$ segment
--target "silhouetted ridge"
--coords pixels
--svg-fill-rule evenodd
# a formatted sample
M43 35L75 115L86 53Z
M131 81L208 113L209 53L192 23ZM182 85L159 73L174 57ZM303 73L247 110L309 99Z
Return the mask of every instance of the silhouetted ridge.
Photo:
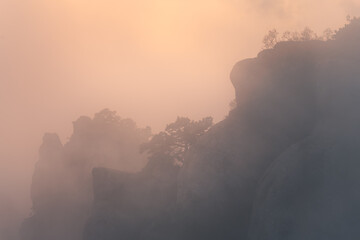
M288 240L309 239L353 239L360 236L359 223L356 218L360 200L358 188L360 179L357 157L360 145L359 130L360 112L355 105L360 99L360 72L359 19L354 19L334 36L334 40L324 41L317 40L280 42L272 49L264 50L255 58L242 61L235 65L230 77L236 91L236 108L230 113L228 118L212 127L187 153L176 181L176 199L171 200L175 210L169 212L171 216L160 215L163 221L143 221L145 214L136 215L136 220L132 219L137 207L124 217L124 210L132 206L130 202L120 207L113 205L107 209L108 215L99 206L108 206L113 198L95 202L95 211L87 227L85 239L215 239L246 239L257 240L280 239ZM116 203L130 196L139 206L158 197L158 192L137 195L117 190ZM105 181L114 188L124 186L126 179L117 182L94 178L94 187L99 188ZM108 170L99 170L99 174L119 175ZM135 190L145 186L146 182L137 182ZM166 230L160 228L167 221ZM156 219L153 211L149 218ZM94 193L101 195L100 189Z
M92 118L84 116L73 122L73 134L67 143L63 147L57 134L44 134L43 143L40 148L38 161L33 175L31 188L32 206L33 214L23 222L21 229L22 240L77 240L82 239L84 225L90 214L93 199L91 170L95 167L105 167L135 172L140 170L145 166L147 159L145 155L139 153L139 146L148 140L151 133L149 128L143 129L137 128L135 122L130 119L121 119L115 112L105 109L98 113Z

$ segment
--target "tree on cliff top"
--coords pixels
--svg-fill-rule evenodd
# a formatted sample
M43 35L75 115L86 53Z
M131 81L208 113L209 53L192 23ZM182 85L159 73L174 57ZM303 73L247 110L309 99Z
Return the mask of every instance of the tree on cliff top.
M213 122L213 117L208 117L201 119L203 120L195 121L191 120L185 117L178 117L176 121L170 124L168 124L165 130L153 136L149 142L142 144L140 151L141 153L146 152L150 155L150 159L154 159L165 156L169 158L176 165L181 165L183 162L185 154L194 143L196 143L197 139L202 135L212 126Z
M284 41L308 41L313 40L326 41L334 39L335 33L337 33L333 31L329 28L324 30L323 34L321 35L316 34L313 30L308 27L305 27L301 32L293 31L295 32L286 31L283 33L281 37L279 37L280 33L275 29L271 30L264 36L263 41L263 49L269 49L274 48L277 43ZM348 21L352 21L354 20L350 20Z

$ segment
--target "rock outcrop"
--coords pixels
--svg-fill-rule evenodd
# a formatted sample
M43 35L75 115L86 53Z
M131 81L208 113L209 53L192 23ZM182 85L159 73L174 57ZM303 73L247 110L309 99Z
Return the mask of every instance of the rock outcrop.
M87 224L85 230L84 238L90 240L143 239L155 240L162 239L168 239L169 233L172 233L172 224L175 208L177 189L177 179L178 167L174 167L171 161L165 159L162 161L158 159L154 161L150 160L145 169L138 173L132 173L120 172L108 169L96 168L93 171L95 202L92 215Z
M186 215L182 233L186 233L182 239L243 239L256 240L279 239L289 240L312 239L354 239L360 237L358 214L360 207L359 175L360 111L356 105L360 100L360 71L358 67L360 63L360 20L356 19L338 32L334 40L325 42L315 41L279 43L274 49L264 51L256 58L243 61L237 64L232 73L232 79L236 90L237 102L237 116L230 128L230 118L222 123L223 130L215 129L192 149L180 174L179 182L178 205ZM242 128L248 130L247 135L240 132Z
M251 240L277 239L281 240L316 239L357 239L360 235L360 222L359 218L360 204L360 177L359 173L360 165L359 157L360 153L360 111L357 106L360 101L360 43L360 21L356 20L350 25L338 32L335 40L324 44L322 54L317 54L317 59L314 65L316 69L317 99L316 123L313 129L307 136L277 157L260 182L253 209L249 238Z
M226 119L213 127L189 150L174 186L176 198L170 197L163 210L153 203L157 202L158 192L149 193L147 189L160 188L161 183L140 176L115 173L105 169L94 170L95 205L93 214L88 224L85 239L153 239L189 239L243 239L256 240L279 239L355 239L360 236L358 216L360 193L358 189L360 182L358 155L360 143L360 113L356 105L360 100L360 56L360 20L355 19L344 28L339 30L333 40L325 41L281 42L273 49L262 51L256 58L244 60L236 64L231 74L231 79L235 88L237 106ZM172 208L170 216L160 212ZM165 222L170 223L164 228L157 227ZM166 186L164 192L171 192ZM154 184L149 187L146 182Z
M180 172L177 203L179 220L183 229L179 231L182 239L242 239L246 238L258 181L275 158L288 148L308 135L315 123L316 95L314 87L313 64L314 57L310 50L319 46L320 42L294 43L285 43L276 49L263 52L257 58L240 62L234 67L231 78L236 90L238 108L232 112L228 118L216 126L191 149ZM302 47L301 51L294 46Z
M22 240L77 240L82 239L84 226L90 215L93 201L92 182L91 170L95 167L106 167L133 172L138 171L144 167L147 161L146 156L139 153L139 145L147 141L150 135L149 129L139 129L131 119L120 119L115 113L108 110L103 110L95 115L93 119L86 117L80 117L74 124L73 134L67 143L63 146L57 134L45 134L39 154L39 160L36 165L31 186L31 196L33 204L32 211L32 216L24 220L21 229Z

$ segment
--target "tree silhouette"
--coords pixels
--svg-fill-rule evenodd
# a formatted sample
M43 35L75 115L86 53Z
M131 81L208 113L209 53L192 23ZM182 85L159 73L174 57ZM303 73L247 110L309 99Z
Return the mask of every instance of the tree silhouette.
M265 34L265 37L263 39L264 48L267 49L269 49L274 47L278 41L278 36L279 34L276 29L272 29L274 30L270 30L266 36Z
M178 117L176 121L170 124L168 124L165 130L153 136L149 142L143 144L140 148L140 153L146 152L150 155L150 159L164 158L165 157L171 161L176 165L181 165L183 162L185 154L189 149L198 139L202 135L212 126L213 122L212 117L206 117L201 120L197 121L190 120L189 118L183 117Z
M279 36L279 32L275 29L269 31L267 35L263 38L263 49L269 49L274 48L277 43L281 41L308 41L315 40L324 41L333 40L336 33L329 28L325 30L324 31L322 35L320 35L316 34L313 30L308 27L305 27L301 32L293 31L295 32L286 31L282 34L280 38L277 36ZM352 22L355 18L352 20L347 20Z

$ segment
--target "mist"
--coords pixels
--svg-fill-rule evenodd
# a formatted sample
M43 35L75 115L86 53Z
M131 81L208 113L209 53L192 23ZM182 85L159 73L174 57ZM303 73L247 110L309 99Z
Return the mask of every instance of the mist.
M91 116L105 108L115 110L121 117L134 119L139 127L151 126L154 133L158 132L178 116L187 116L193 119L200 119L206 116L213 116L216 123L222 120L229 114L229 103L236 97L228 75L237 60L256 56L261 49L263 36L271 29L300 31L307 26L320 33L327 28L337 29L344 24L347 15L356 16L360 14L360 2L348 0L317 1L263 0L232 0L190 1L170 0L119 1L109 0L102 1L68 0L59 1L51 0L0 0L0 212L0 236L5 236L5 240L16 239L19 225L31 212L30 186L35 164L39 157L38 150L45 132L56 132L63 143L68 142L73 130L73 122L81 116Z

